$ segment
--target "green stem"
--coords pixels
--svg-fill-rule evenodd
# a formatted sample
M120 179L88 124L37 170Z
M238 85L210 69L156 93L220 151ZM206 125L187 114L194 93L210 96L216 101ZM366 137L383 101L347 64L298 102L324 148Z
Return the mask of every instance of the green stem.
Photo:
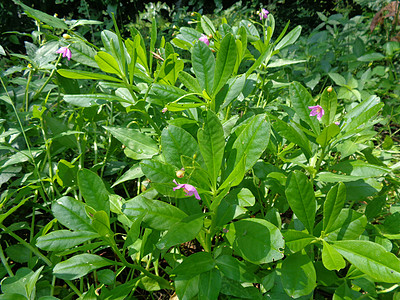
M0 224L0 228L6 233L8 234L14 238L35 254L37 256L45 262L48 266L52 266L53 265L51 261L41 253L38 249L34 247L30 244L28 243L20 237L11 231L9 231L7 227L2 224Z
M7 260L4 255L3 249L2 248L0 243L0 258L2 262L2 263L10 277L13 277L14 275L9 265L8 264Z
M29 89L30 83L32 79L32 70L30 70L28 74L28 78L27 83L25 90L25 112L28 112L29 104Z
M76 294L80 297L82 296L82 294L79 290L72 282L68 280L64 280Z
M47 85L50 81L56 71L56 69L55 67L51 72L49 76L42 86L39 89L34 95L32 99L35 100L38 98L43 90ZM62 58L62 54L60 54L55 64L55 66L56 68Z

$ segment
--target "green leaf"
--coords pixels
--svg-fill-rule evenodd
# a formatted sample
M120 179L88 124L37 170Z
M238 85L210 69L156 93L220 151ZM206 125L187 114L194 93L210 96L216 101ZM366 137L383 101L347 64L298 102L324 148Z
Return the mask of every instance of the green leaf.
M305 87L301 85L301 84L297 82L293 82L290 86L289 93L290 91L290 99L292 103L293 108L298 116L305 122L309 125L315 134L320 135L320 126L316 116L310 116L310 111L309 106L313 106L315 104L312 97Z
M297 253L290 255L283 260L282 265L280 270L281 274L281 279L283 287L285 291L290 297L295 298L308 295L313 291L316 286L316 272L312 262L307 255L297 252Z
M227 34L223 39L221 43L220 48L217 54L215 70L214 79L212 90L214 95L216 95L222 87L223 87L230 77L234 69L237 56L237 49L235 39L232 34Z
M305 174L297 170L290 173L287 179L286 189L285 192L287 200L290 206L297 217L303 224L310 234L312 234L315 220L316 208L316 203L313 186Z
M184 258L181 264L174 268L170 273L175 274L179 276L192 277L211 270L215 267L215 263L210 253L206 252L198 252L196 253Z
M337 164L332 167L333 170L342 172L352 176L356 176L361 178L365 178L381 176L392 171L388 168L381 166L370 164L366 162L359 160L347 160L341 162Z
M299 25L292 30L275 46L275 50L279 50L296 42L301 33L302 27Z
M329 228L325 230L325 234L329 234L326 239L329 241L341 240L354 239L358 239L359 237L364 231L367 224L367 219L365 215L361 214L350 209L342 209L342 210L335 220L335 221Z
M124 203L122 207L122 212L133 220L139 216L144 215L143 221L148 224L148 226L157 230L168 230L175 224L179 222L187 216L185 213L178 208L168 203L156 200L149 200L140 195Z
M335 120L336 113L337 109L337 96L335 92L332 87L327 87L323 92L321 96L321 100L320 102L323 109L325 113L322 117L322 122L326 125L332 124Z
M270 132L270 124L265 120L266 116L264 114L260 114L253 117L251 119L246 125L237 138L234 143L232 149L229 159L230 160L234 159L236 166L239 162L243 156L246 156L245 161L245 170L248 171L257 161L265 150L269 142Z
M230 172L228 176L219 187L218 190L223 190L228 187L233 187L237 185L242 181L244 176L246 172L245 165L246 159L246 155L243 155L238 163L235 164L234 169Z
M201 19L201 26L204 32L207 36L210 35L214 35L216 30L211 20L206 16L202 16Z
M93 239L100 236L96 233L82 230L76 231L61 230L57 230L43 236L41 236L37 239L36 246L43 250L50 251L55 251L57 252L66 250Z
M97 211L105 211L109 216L110 210L109 197L109 193L106 188L101 178L95 173L89 170L85 169L81 169L78 173L78 185L84 199L86 203Z
M98 232L100 236L110 244L114 244L115 243L113 239L114 234L112 230L110 228L110 220L108 214L104 211L98 211L96 212L95 212L91 218L92 218L92 227Z
M324 203L323 212L323 229L328 232L329 232L334 223L337 222L337 219L344 205L346 198L346 188L344 184L340 182L331 188L327 195Z
M43 12L32 8L26 5L19 1L15 0L13 0L16 4L20 5L24 10L34 17L37 21L42 22L51 26L58 29L68 30L68 27L65 22L53 16L47 14Z
M267 65L267 68L272 68L281 67L294 64L303 63L307 61L308 60L301 60L283 59L277 59Z
M118 140L125 146L129 149L133 151L138 154L138 156L142 159L150 158L157 154L159 150L156 142L149 136L136 129L126 128L120 127L116 127L102 126L107 130Z
M117 82L121 82L123 81L119 79L114 77L103 74L90 72L87 71L77 70L60 69L56 71L62 76L73 79L84 79L103 80Z
M199 299L212 300L217 300L220 292L221 286L221 277L220 272L216 269L212 269L212 270L200 274L199 283Z
M220 122L218 117L211 111L207 111L207 114L205 120L204 128L198 130L198 139L200 151L207 167L208 173L212 184L215 189L216 186L217 179L219 174L224 152L225 141L223 128Z
M180 300L192 300L198 293L199 279L199 275L188 278L177 276L175 280L175 290L177 295Z
M200 152L199 146L193 136L185 130L179 127L171 125L163 129L161 136L161 145L166 162L176 166L180 169L182 166L181 156L192 158L196 157L196 161L201 165L204 165L204 161Z
M400 281L400 260L393 254L385 250L383 246L369 241L357 240L349 240L345 241L338 241L331 245L351 263L357 268L378 282L397 283Z
M282 233L285 240L286 247L287 245L291 251L296 252L302 250L313 241L316 239L314 236L301 231L293 230L290 229Z
M99 67L103 72L115 74L121 77L121 71L119 68L118 62L116 60L113 56L106 52L101 51L95 56L95 60Z
M177 186L172 182L176 177L175 172L177 171L175 166L165 163L152 159L154 160L146 160L141 162L140 164L142 171L145 175L145 176L151 180L152 184L156 189L160 193L167 196L174 197L182 196L184 195L173 191L173 187Z
M268 262L276 261L283 258L284 239L278 228L266 220L253 218L254 219L244 219L230 224L229 231L226 236L236 253L246 260L255 264L270 263Z
M237 259L230 255L222 255L217 257L216 262L218 269L227 277L236 281L243 282L258 282L253 272L249 270L244 262Z
M104 94L73 94L71 95L64 95L64 100L68 103L81 107L89 107L101 105L108 103L110 101L117 101L123 103L127 103L131 104L133 103L125 99L114 95Z
M104 258L97 255L89 254L80 254L75 256L74 256L67 260L59 263L55 266L53 270L53 274L57 277L66 280L71 280L75 279L80 278L99 268L117 264L110 260Z
M90 218L86 215L84 203L73 198L66 196L59 199L53 203L52 207L52 211L55 218L62 224L68 228L74 230L79 230L95 232L96 231L92 228Z
M171 53L163 63L157 75L157 82L174 86L180 72L183 70L184 64L182 60L178 58L178 54L173 53L172 55Z
M337 73L328 73L329 77L338 85L341 86L345 86L346 84L347 83L345 78L341 75Z
M318 181L330 183L345 182L350 182L359 180L365 178L362 176L352 176L339 174L335 173L327 172L319 172L316 178Z
M275 119L275 121L272 126L278 133L280 135L285 138L290 142L294 143L301 147L310 157L312 153L309 140L302 130L300 130L294 123L290 122L288 123L281 120L277 118L273 118Z
M386 57L384 55L380 53L375 52L373 53L366 54L357 58L358 61L365 62L369 62L382 60Z
M327 146L332 138L339 134L340 130L339 126L333 123L326 127L324 129L321 133L316 139L317 143L321 145L323 148Z
M326 269L331 270L336 270L338 271L344 268L346 265L345 261L341 255L329 244L324 240L322 240L323 244L322 257L322 262Z
M179 74L179 78L180 80L184 85L186 87L192 92L198 93L202 93L202 90L199 83L193 76L186 72L182 71Z
M164 235L156 245L160 249L167 249L175 245L181 244L195 239L198 234L202 228L204 219L204 214L195 214L197 215L192 215L184 218L178 222L172 225L168 232Z
M202 90L207 90L205 91L211 96L213 91L212 89L214 81L215 59L210 49L205 43L201 42L197 42L194 46L192 50L192 67L200 86Z

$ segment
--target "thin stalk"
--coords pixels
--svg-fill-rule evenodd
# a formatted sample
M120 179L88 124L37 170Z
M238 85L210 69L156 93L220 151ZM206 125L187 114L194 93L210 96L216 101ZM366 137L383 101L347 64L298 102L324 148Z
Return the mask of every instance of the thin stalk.
M55 71L56 73L56 69L55 67L50 73L49 77L47 79L39 89L34 95L32 99L32 100L36 100L40 95L40 94L50 81L54 75ZM56 68L62 58L62 54L60 54L55 64L55 66Z
M25 112L28 112L29 104L29 89L30 83L32 79L33 75L32 74L32 70L30 70L28 74L28 78L27 83L25 90Z
M82 296L82 294L71 281L67 280L64 280L75 293L80 297Z
M52 266L53 265L51 261L41 253L38 249L34 247L23 239L11 231L9 231L7 227L2 224L0 224L0 228L6 233L13 237L14 238L35 254L37 256L45 262L48 266Z
M14 275L9 265L8 264L6 257L5 258L3 250L0 243L0 258L2 262L2 263L10 277L13 277Z

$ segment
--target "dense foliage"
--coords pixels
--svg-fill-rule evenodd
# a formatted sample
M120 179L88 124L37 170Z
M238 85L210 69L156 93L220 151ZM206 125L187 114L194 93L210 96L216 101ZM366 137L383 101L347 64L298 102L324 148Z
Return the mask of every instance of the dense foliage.
M150 4L135 24L120 26L113 13L106 23L90 19L65 20L15 1L31 19L36 28L25 35L24 51L13 52L1 45L0 132L0 221L1 299L134 299L138 298L221 299L376 299L395 299L399 298L400 264L399 255L400 223L399 73L398 8L392 17L318 12L319 24L305 35L300 25L293 25L263 8L256 12L234 6L213 17L194 12L175 22L173 27L155 12L171 9L163 4ZM360 0L359 5L370 12L372 8ZM376 9L391 11L390 3Z

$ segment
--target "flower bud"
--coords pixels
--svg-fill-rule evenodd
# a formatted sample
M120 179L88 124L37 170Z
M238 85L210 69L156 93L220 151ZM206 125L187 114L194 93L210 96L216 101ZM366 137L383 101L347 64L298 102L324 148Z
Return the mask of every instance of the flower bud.
M167 107L165 107L162 109L162 113L166 113L168 111Z
M195 12L193 12L192 11L191 16L195 16Z
M185 174L185 171L183 167L181 170L176 171L176 176L179 178L183 178Z
M331 86L327 88L327 92L330 92L328 93L332 92L333 88Z
M65 39L71 39L71 36L69 34L65 33L65 35L64 33L62 37Z
M208 36L208 39L212 39L213 37L212 33L211 35L210 33Z

